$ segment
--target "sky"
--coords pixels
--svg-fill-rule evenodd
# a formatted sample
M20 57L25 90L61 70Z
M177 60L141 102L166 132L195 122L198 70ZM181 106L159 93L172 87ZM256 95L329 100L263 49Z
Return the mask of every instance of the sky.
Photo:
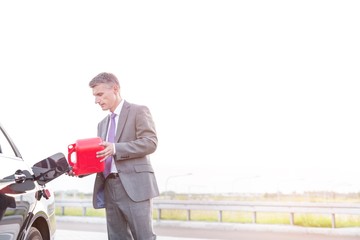
M127 101L148 106L155 121L159 142L157 150L151 157L160 189L186 193L209 192L299 192L308 190L359 191L360 104L360 31L360 3L356 1L229 1L225 0L139 1L26 1L0 2L0 43L0 122L7 130L30 165L57 152L67 153L67 146L79 139L95 137L97 124L107 113L94 103L94 98L87 83L100 72L112 72L119 78L122 97ZM57 191L66 190L92 191L94 175L80 179L63 175L48 185Z

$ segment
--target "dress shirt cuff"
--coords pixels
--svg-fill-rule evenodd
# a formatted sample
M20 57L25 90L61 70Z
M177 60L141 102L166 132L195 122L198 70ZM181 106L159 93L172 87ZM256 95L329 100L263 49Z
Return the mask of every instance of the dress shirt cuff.
M113 155L115 155L116 154L115 143L113 143Z

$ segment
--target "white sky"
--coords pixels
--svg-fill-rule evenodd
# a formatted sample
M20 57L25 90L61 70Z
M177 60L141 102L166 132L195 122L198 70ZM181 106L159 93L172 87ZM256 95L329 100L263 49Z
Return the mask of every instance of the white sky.
M94 102L88 82L101 71L113 72L120 80L122 95L129 102L148 105L152 113L158 130L159 146L152 158L161 191L166 189L186 192L261 191L323 189L344 191L360 189L359 163L360 131L360 74L359 70L360 62L360 3L356 1L230 1L223 0L141 1L23 1L0 2L1 37L0 42L0 103L1 109L0 120L14 139L23 155L31 164L57 152L67 153L67 146L79 139L95 136L97 123L106 115ZM80 189L84 191L92 191L93 177L78 179L63 176L50 184L56 190Z

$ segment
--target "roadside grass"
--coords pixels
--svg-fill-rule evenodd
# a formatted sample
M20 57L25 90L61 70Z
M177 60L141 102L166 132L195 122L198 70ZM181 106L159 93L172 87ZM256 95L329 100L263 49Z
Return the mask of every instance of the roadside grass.
M306 227L312 227L331 228L331 217L327 215L313 214L295 214L294 219L294 225ZM289 214L283 213L257 213L256 220L257 224L273 224L290 225L290 218ZM253 216L251 212L244 212L224 211L222 217L222 222L235 223L252 223L253 219ZM190 220L193 221L218 222L218 211L211 211L195 210L191 212ZM337 215L336 220L336 228L356 227L360 227L360 216L346 215ZM166 209L161 211L161 220L168 220L187 221L187 211L183 210L170 210ZM79 207L66 207L64 213L65 216L83 216L83 209ZM93 217L105 217L105 209L100 209L86 208L86 216ZM56 215L60 216L62 215L61 208L57 206L56 211ZM158 219L156 208L153 212L153 218Z
M279 193L269 193L253 195L232 195L226 196L222 195L200 194L177 194L169 192L160 197L168 198L176 200L202 200L206 201L210 200L219 201L245 201L296 202L332 202L355 203L360 203L360 192L356 193L340 194L332 192L307 192L303 194L299 194L293 193L288 195ZM299 214L294 214L294 225L306 227L316 227L331 228L331 215L311 214ZM256 223L261 224L275 224L290 225L290 214L286 213L266 213L258 212L256 216ZM253 223L253 212L228 211L222 211L222 221L230 223ZM360 227L360 215L345 215L337 214L335 224L337 228L356 227ZM190 220L195 221L218 222L218 211L193 210L190 214ZM188 221L188 212L185 210L177 210L163 209L161 212L161 220L167 220ZM91 199L92 194L74 193L68 194L61 193L56 196L62 199ZM69 216L83 216L83 208L79 207L66 207L64 210L64 215ZM105 209L99 209L87 208L85 215L91 217L105 217ZM61 216L62 212L60 207L56 207L56 215ZM154 209L152 218L157 219L157 209Z
M64 216L83 216L83 208L79 207L66 207L64 211ZM92 217L105 217L105 211L104 209L100 209L88 208L87 207L85 216ZM60 207L56 207L55 212L56 215L58 216L62 216L61 208Z
M295 215L295 225L298 225L306 227L316 227L331 228L332 224L331 221L331 217L327 215L313 214L299 214ZM340 222L343 222L345 228L348 225L346 224L345 223L346 219L344 219ZM339 222L338 218L336 221Z
M257 216L257 223L262 224L282 224L286 225L290 224L290 222L289 215L284 213L258 213Z
M338 214L336 218L336 227L342 228L343 227L360 227L360 216L348 215L342 215Z

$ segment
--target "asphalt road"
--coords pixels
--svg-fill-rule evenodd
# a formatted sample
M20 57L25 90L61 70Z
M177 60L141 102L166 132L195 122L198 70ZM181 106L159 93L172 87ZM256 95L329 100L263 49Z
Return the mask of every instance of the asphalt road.
M335 233L330 231L328 232L324 231L323 233L307 231L297 231L272 229L271 226L263 229L258 228L248 229L238 229L211 227L212 226L199 227L179 226L163 224L155 224L155 231L158 236L165 237L172 237L188 239L202 239L233 240L295 240L360 240L360 230L357 230L350 232ZM76 222L76 223L69 221L57 221L57 229L64 230L91 232L97 232L106 233L106 225L103 223Z

